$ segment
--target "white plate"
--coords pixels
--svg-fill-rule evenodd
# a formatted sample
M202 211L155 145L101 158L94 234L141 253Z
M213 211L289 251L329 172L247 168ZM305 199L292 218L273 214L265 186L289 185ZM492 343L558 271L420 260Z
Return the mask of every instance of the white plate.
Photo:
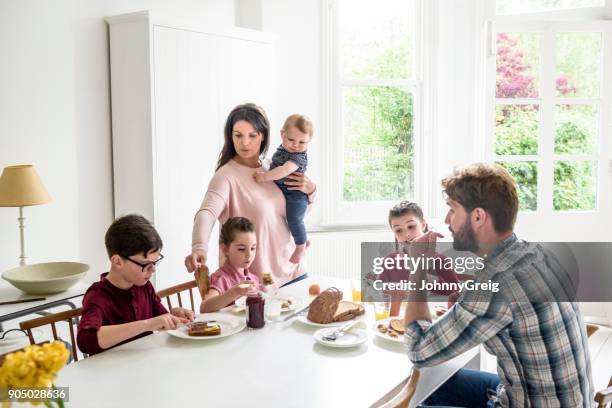
M297 316L296 320L308 325L318 327L336 327L341 326L345 324L350 320L338 322L334 322L326 324L322 324L313 322L307 319L307 312L305 312L305 313L298 316ZM366 314L364 313L356 318L356 320L363 320L366 316Z
M373 326L373 330L376 335L377 336L383 339L388 340L393 342L402 343L404 342L404 336L403 334L399 334L397 338L391 337L388 333L383 333L378 330L377 325L382 324L388 327L390 321L394 319L402 319L402 317L391 317L389 318L377 321L375 323Z
M303 301L293 296L288 295L286 296L278 294L278 295L273 294L263 293L263 296L266 300L266 302L275 301L292 301L288 308L280 308L281 313L293 311L298 309L303 306ZM246 297L243 296L235 300L234 311L236 312L244 310L246 306Z
M317 330L314 334L314 339L320 344L330 347L340 348L347 347L354 347L360 345L368 340L368 334L365 330L354 328L350 330L342 336L337 338L335 341L331 341L323 339L323 334L328 332L332 330L331 328L325 328Z
M232 335L241 331L246 327L246 319L221 313L207 313L205 314L197 314L195 321L205 321L215 320L221 327L221 334L214 336L189 336L187 326L182 326L175 330L168 330L167 333L173 336L191 340L205 340L216 339Z

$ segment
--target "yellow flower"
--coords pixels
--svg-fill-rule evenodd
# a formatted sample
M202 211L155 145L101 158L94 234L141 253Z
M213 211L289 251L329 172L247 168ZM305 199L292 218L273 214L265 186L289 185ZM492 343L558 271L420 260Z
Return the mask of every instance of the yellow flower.
M50 387L55 377L59 371L65 364L69 356L69 352L63 342L55 341L41 345L31 345L27 347L22 351L18 351L7 355L3 364L0 368L0 388L45 388ZM41 402L31 401L35 405L39 405Z

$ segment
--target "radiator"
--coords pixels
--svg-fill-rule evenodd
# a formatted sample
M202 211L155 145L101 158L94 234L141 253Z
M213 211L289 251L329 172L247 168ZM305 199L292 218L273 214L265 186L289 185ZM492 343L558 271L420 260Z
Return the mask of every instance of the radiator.
M360 258L360 252L361 242L376 241L388 241L393 239L391 233L387 230L383 231L358 231L336 232L311 232L308 239L311 241L311 246L306 255L304 262L305 269L310 275L317 276L325 276L348 279L359 279L361 271Z

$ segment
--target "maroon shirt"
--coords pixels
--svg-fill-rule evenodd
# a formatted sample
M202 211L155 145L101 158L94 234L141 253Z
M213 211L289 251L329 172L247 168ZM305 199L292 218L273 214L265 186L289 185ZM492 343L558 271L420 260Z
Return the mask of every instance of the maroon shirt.
M77 341L79 349L83 352L91 355L99 353L105 350L98 345L97 333L101 326L114 325L143 320L168 313L150 282L142 286L133 286L127 290L118 288L105 278L108 273L103 273L99 282L93 283L88 289L84 297L82 317L78 326ZM121 342L117 346L147 335L153 332L146 332Z

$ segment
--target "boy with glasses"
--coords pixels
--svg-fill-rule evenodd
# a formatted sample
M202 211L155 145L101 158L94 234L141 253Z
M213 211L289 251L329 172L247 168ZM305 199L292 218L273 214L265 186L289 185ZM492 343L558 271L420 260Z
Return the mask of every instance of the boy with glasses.
M78 328L77 343L81 351L91 355L147 335L156 330L174 329L180 324L194 320L194 313L190 310L177 307L168 312L161 302L149 280L163 258L161 254L162 241L158 233L148 220L138 215L128 215L119 218L112 223L105 236L105 244L111 264L109 272L101 275L100 281L95 283L87 290L83 302L83 313Z

